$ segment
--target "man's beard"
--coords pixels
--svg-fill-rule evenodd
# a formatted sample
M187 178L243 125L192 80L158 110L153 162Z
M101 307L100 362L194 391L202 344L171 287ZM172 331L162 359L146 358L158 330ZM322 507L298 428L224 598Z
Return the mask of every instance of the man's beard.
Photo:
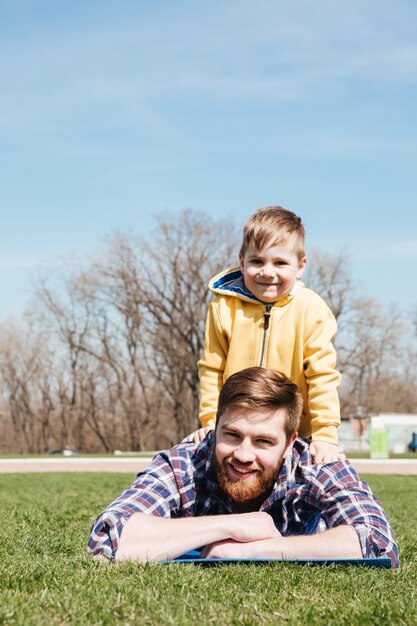
M281 467L283 460L280 458L275 467L268 471L259 469L253 477L247 479L243 479L235 481L231 480L226 471L226 467L230 458L223 460L221 465L215 456L214 461L218 481L221 488L234 502L239 503L247 502L259 499L263 495L267 496L272 489L279 471Z

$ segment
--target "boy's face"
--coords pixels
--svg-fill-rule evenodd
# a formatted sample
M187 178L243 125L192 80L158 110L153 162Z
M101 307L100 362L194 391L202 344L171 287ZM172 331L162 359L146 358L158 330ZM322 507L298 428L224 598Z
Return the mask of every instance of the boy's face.
M293 232L284 243L267 245L260 250L256 250L253 245L248 246L244 256L240 256L240 266L246 286L253 295L263 302L275 302L281 299L291 292L297 279L302 277L306 263L305 257L299 260L296 252L297 248L297 235Z

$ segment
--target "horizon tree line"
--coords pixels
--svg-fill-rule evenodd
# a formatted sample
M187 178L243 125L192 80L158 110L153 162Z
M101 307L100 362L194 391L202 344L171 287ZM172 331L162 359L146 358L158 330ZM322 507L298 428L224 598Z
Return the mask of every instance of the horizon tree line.
M111 236L102 249L81 260L67 259L61 266L40 271L35 275L36 294L33 306L18 321L1 323L0 342L0 453L40 453L52 448L72 447L85 452L111 452L116 449L155 450L174 445L198 426L199 389L197 363L203 348L205 316L211 295L207 287L210 278L225 267L238 264L239 232L232 220L214 220L204 213L188 209L177 213L157 217L155 228L148 238L129 233L117 233ZM360 408L367 413L391 412L417 412L417 385L412 374L417 364L416 313L402 316L395 309L383 308L376 300L360 298L349 274L346 251L332 254L317 250L312 252L304 282L322 296L334 313L340 327L335 342L342 379L340 391L342 416L349 417Z

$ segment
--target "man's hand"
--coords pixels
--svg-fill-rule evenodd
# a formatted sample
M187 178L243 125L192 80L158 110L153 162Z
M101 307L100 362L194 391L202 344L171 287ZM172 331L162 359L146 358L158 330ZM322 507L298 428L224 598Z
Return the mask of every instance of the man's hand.
M309 451L312 457L313 463L318 464L324 463L328 463L334 461L342 461L346 459L345 455L339 452L337 445L322 441L312 441L309 447Z
M246 543L242 543L229 540L224 540L207 546L202 550L201 555L202 558L216 558L223 559L230 558L234 559L251 558L262 558L261 554L265 552L266 544L267 546L271 540L262 540Z
M268 554L268 545L271 540L277 540L282 536L275 526L272 516L264 512L253 512L251 513L240 514L231 516L235 524L236 529L232 529L231 538L212 543L204 548L201 555L204 558L252 558L264 554Z
M265 512L252 512L250 513L236 514L230 517L233 519L233 525L229 536L231 540L242 543L274 538L279 537L280 534L275 525L272 516Z
M210 425L210 426L200 428L192 433L191 434L187 439L192 439L194 443L199 444L205 437L210 431L214 429L214 427Z

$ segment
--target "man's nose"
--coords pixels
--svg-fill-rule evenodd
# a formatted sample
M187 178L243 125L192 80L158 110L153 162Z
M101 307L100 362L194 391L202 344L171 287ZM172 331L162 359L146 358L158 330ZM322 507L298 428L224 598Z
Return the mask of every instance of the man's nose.
M252 463L256 458L256 454L254 449L250 441L242 440L240 444L234 451L234 456L236 460L242 463Z

